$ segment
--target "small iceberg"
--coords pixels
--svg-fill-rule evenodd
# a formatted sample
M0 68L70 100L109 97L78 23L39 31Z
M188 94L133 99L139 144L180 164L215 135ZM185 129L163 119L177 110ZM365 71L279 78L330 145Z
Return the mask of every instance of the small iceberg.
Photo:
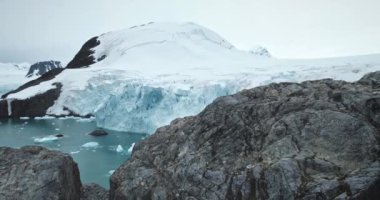
M124 151L123 147L120 145L118 145L116 149L116 153L117 151L119 153Z
M132 153L133 149L135 145L135 143L132 143L131 147L128 149L128 153Z
M70 154L77 154L81 151L71 151Z
M29 120L31 118L27 117L20 117L21 120Z
M46 115L46 116L40 117L36 117L33 119L37 120L41 120L50 119L55 119L55 117Z
M44 143L51 142L55 141L59 139L60 138L53 135L49 135L49 136L37 138L34 138L34 142L37 143Z
M108 173L108 175L112 175L115 171L116 170L110 170Z
M79 118L75 120L78 122L91 122L95 121L95 117L91 117L89 118Z
M95 142L90 142L83 144L82 147L87 148L97 148L99 145L99 143Z

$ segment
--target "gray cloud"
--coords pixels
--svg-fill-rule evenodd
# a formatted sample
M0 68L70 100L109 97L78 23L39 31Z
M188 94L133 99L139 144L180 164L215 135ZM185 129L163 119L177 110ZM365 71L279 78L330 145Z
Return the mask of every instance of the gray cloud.
M378 0L320 0L316 1L296 0L163 0L66 0L62 1L42 0L0 0L0 62L17 62L26 61L31 62L49 59L58 59L66 62L71 59L85 41L94 35L151 21L192 21L208 27L216 31L238 47L247 48L255 44L260 44L267 47L275 56L301 58L339 56L380 52L380 4Z

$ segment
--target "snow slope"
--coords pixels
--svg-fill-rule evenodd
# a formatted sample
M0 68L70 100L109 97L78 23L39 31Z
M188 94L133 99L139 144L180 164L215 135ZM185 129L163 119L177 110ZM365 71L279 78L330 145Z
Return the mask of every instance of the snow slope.
M54 115L64 115L69 114L66 108L78 114L83 115L91 114L95 115L98 126L110 129L137 132L153 132L157 127L167 124L175 118L196 114L217 97L232 94L240 90L274 82L291 81L297 82L312 79L331 78L351 81L355 81L368 72L380 70L380 55L373 55L339 58L304 60L288 60L272 58L255 54L237 49L220 36L204 27L191 23L178 24L174 23L151 23L128 29L107 33L98 37L100 44L93 48L93 56L98 62L86 68L72 69L67 69L52 79L8 96L9 99L26 99L55 87L52 83L59 82L63 84L61 95L52 107L50 107L47 114Z
M21 63L17 64L11 63L0 63L0 96L5 93L16 88L26 82L30 80L25 77L28 71L30 64L26 63Z

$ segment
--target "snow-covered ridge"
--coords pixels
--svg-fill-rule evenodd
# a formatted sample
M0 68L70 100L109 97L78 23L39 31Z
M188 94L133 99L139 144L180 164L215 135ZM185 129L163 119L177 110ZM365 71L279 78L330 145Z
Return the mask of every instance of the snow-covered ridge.
M62 83L61 93L59 97L47 111L48 115L67 115L71 112L84 116L90 114L95 116L98 126L110 129L137 132L153 132L157 127L167 124L173 119L196 114L217 97L232 94L240 90L270 83L286 81L296 82L313 79L330 78L351 81L355 81L368 72L380 70L380 54L372 55L340 58L304 60L289 60L272 58L239 50L215 33L201 26L190 23L181 24L169 23L153 23L119 31L109 32L98 37L99 44L92 48L94 58L98 62L87 67L75 69L66 69L54 78L10 95L6 98L15 99L27 99L56 87L54 83Z
M101 35L98 39L101 44L93 49L95 51L94 56L96 60L99 60L106 55L106 60L110 60L114 61L119 59L130 53L130 51L141 48L148 50L157 46L177 47L177 50L187 50L191 53L190 51L197 46L206 45L214 45L228 49L234 49L233 45L229 43L218 35L204 27L191 23L185 23L181 24L173 23L155 23L151 22L151 23L141 25L122 30L110 32ZM149 56L149 53L159 53L157 52L151 52L147 51L144 56ZM169 47L167 50L171 50Z
M28 79L24 77L27 74L30 64L26 63L0 63L0 96L5 93L19 86L28 81Z
M145 74L158 72L162 74L163 70L169 73L178 68L198 68L207 65L216 65L238 63L256 60L260 57L237 49L231 44L223 38L214 32L202 26L192 23L151 23L126 29L103 34L96 39L101 43L93 48L93 54L94 60L99 62L92 66L100 66L102 67L135 70L145 69ZM156 70L158 66L161 70Z

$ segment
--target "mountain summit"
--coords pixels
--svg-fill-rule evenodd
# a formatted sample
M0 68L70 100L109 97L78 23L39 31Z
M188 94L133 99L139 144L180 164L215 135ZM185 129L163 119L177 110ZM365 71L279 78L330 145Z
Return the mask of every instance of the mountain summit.
M89 66L98 63L108 67L113 66L119 67L128 63L129 68L134 65L142 66L161 65L169 66L176 65L176 67L186 65L194 65L215 63L216 60L231 61L230 57L232 56L237 59L247 60L257 58L257 56L253 56L246 52L238 50L231 44L223 38L214 32L202 26L192 23L155 23L151 23L134 26L130 28L106 33L92 38L86 42L78 53L68 65L68 68L75 68ZM228 59L222 59L228 55Z

